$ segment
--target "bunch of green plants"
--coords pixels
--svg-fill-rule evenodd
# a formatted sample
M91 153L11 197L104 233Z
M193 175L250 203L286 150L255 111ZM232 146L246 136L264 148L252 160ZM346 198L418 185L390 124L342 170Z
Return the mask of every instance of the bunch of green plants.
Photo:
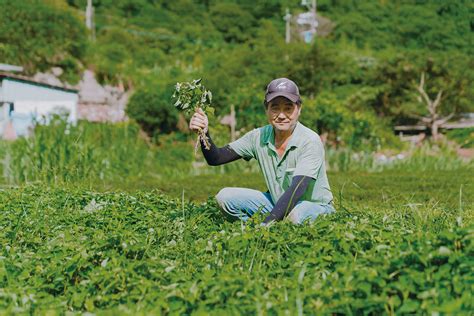
M198 79L190 82L178 82L175 87L175 91L172 98L176 99L174 106L183 111L188 115L195 113L199 109L203 110L205 114L213 114L215 109L211 106L212 98L212 93L203 86L201 82L202 79ZM198 137L196 147L202 142L206 149L210 149L209 139L206 135L205 131L199 128L198 133Z

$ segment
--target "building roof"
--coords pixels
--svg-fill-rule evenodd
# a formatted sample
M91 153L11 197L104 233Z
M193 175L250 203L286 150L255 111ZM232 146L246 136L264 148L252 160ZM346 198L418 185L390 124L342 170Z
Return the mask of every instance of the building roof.
M34 80L25 76L18 75L4 72L0 72L0 81L6 78L11 80L40 86L52 89L64 91L72 93L78 93L78 90L74 89L67 88L55 85L53 85Z
M25 69L21 66L12 65L0 63L0 71L13 72L21 72Z

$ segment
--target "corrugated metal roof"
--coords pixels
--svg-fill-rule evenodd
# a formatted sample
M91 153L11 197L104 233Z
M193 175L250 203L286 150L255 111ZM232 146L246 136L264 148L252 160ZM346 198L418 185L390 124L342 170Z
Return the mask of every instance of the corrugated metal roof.
M36 81L32 79L27 77L14 74L12 74L4 72L0 72L0 79L4 79L5 78L10 79L16 81L23 82L35 85L46 87L53 89L60 90L73 93L78 93L78 90L74 89L67 88L59 86L48 84L42 82Z

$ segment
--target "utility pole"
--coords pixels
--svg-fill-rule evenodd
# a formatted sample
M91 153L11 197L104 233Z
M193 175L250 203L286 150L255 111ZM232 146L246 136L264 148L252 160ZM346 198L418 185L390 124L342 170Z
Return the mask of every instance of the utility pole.
M236 128L236 116L234 104L231 104L231 112L232 124L230 124L231 130L231 141L235 141L236 139L235 126Z
M287 44L290 43L291 39L291 19L291 15L288 8L286 10L286 16L285 14L284 19L286 22L286 32L285 41Z
M95 28L93 16L94 16L94 9L92 4L92 0L88 0L86 10L86 25L87 29L89 29L91 33L91 39L94 40L95 40Z
M229 125L231 130L231 141L235 141L236 137L236 131L235 133L236 123L236 115L235 108L234 104L231 104L231 112L229 115L225 115L220 121L221 124L225 125Z
M312 12L313 19L314 19L312 24L311 26L311 30L313 33L313 41L316 36L316 28L318 24L316 17L316 0L312 0L311 12Z

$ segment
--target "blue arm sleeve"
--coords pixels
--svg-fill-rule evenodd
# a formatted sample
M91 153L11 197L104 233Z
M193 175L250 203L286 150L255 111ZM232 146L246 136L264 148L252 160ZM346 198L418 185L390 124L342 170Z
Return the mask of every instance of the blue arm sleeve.
M294 176L292 182L290 186L283 194L277 202L269 215L265 219L263 223L267 224L272 221L278 221L282 220L285 216L289 214L296 204L301 198L304 194L311 180L315 180L313 178L306 176Z

